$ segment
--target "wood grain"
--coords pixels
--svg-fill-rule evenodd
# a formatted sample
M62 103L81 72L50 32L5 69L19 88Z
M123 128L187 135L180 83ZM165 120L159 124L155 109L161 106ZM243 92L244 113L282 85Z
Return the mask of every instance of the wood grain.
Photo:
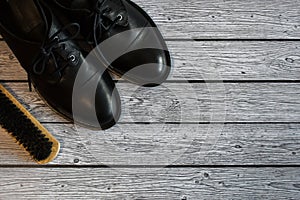
M0 199L70 199L176 199L180 200L195 199L299 199L300 187L299 155L300 127L300 60L299 49L300 21L299 15L300 1L296 0L281 1L277 0L248 1L240 0L221 1L201 0L172 0L151 1L133 0L147 11L157 24L165 37L173 57L174 68L168 83L156 89L142 89L123 82L117 85L122 97L123 114L119 124L105 132L85 130L74 126L51 110L35 93L28 92L27 83L6 83L10 81L26 81L26 74L0 36L0 80L6 80L5 84L21 102L41 121L48 122L43 124L60 140L62 147L59 156L50 165L36 166L30 158L4 130L0 129ZM196 83L205 80L225 80L229 83ZM150 167L158 164L163 166L169 164L178 165L166 169ZM210 121L226 121L225 125L221 123L209 124ZM103 163L113 168L102 168ZM116 168L116 165L126 165L122 168ZM191 84L185 80L195 80ZM212 165L205 169L202 165Z
M131 169L131 173L122 172L123 169L83 168L84 169L70 168L54 168L50 169L36 168L2 168L0 174L0 185L1 189L0 198L26 198L30 199L34 198L43 199L55 198L60 199L70 198L99 199L194 199L247 199L250 197L254 199L298 199L299 195L299 179L300 174L298 168L239 168L235 169L229 168L220 169L216 168L196 168L162 169L153 169L141 174Z
M216 125L202 125L185 124L180 126L172 124L166 125L145 125L139 124L133 125L119 124L111 129L106 131L93 131L84 129L68 124L43 124L61 143L61 150L58 157L49 165L72 165L80 166L104 164L109 165L177 165L271 165L298 165L300 162L300 145L299 124L227 124L220 128ZM36 164L30 158L14 141L4 130L0 130L0 166L12 164L17 165L29 165Z
M122 102L122 115L120 121L121 123L136 122L150 122L155 123L178 122L187 123L214 122L300 122L300 83L217 83L193 83L189 84L175 83L166 83L161 86L154 88L140 88L134 85L125 83L121 83L116 85L120 93ZM5 85L28 110L38 119L43 122L68 122L51 110L39 97L35 92L29 92L28 87L26 83L7 83Z
M166 38L207 39L223 38L227 39L232 38L244 39L255 38L271 39L286 38L299 38L299 11L300 3L296 0L290 0L283 2L279 0L270 1L266 0L260 1L256 0L252 1L235 0L231 1L189 0L185 1L177 0L171 1L167 0L157 1L148 1L136 0L136 2L146 10L158 25L162 32Z
M199 42L169 41L168 43L173 61L173 70L168 80L176 81L201 80L289 80L299 80L300 74L300 55L299 51L300 47L300 42L277 42L237 41ZM0 41L0 79L5 80L26 80L27 78L25 71L20 66L16 59L5 43Z
M25 72L12 52L4 41L0 41L0 79L13 80L26 80L27 78L27 76Z
M218 38L227 39L231 38L236 39L279 39L292 39L299 38L300 31L299 24L299 10L300 4L298 0L287 0L283 2L280 0L261 0L263 1L255 0L250 1L238 0L225 1L197 0L188 0L184 1L178 0L160 0L162 1L152 0L147 1L139 0L133 0L139 5L148 12L157 24L165 37L169 39L214 39Z

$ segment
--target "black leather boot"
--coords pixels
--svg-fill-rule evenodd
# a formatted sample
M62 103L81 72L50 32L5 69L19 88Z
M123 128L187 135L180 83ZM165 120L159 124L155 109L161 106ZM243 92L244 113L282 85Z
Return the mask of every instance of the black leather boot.
M45 0L55 11L60 9L62 18L67 17L67 19L80 24L81 26L81 32L86 39L88 43L92 44L93 49L98 45L99 58L106 61L106 66L114 73L130 81L140 85L149 86L155 86L160 84L166 80L170 72L171 61L169 52L166 44L160 32L153 21L144 10L129 0Z
M78 87L86 87L89 83L89 79L96 75L100 75L97 83L94 96L76 95L76 105L72 100L75 80L78 79L77 74L81 66L85 60L85 55L77 44L72 41L79 36L80 26L76 23L72 23L62 26L61 25L48 7L42 2L38 0L0 0L0 32L3 37L16 56L22 66L27 72L32 82L40 96L54 109L68 118L73 119L73 108L84 111L81 113L77 112L76 121L81 124L98 128L106 129L114 125L119 118L121 109L120 104L120 98L113 81L106 69L102 68L96 67L97 63L88 62L82 71L79 78L84 79ZM97 117L97 122L88 117L88 114L94 112ZM70 34L68 30L72 30Z

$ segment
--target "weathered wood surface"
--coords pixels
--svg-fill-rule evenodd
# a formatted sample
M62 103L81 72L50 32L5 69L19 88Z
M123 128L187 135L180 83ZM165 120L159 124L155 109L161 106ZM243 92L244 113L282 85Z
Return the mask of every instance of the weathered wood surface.
M111 199L293 199L299 199L300 193L299 181L300 129L300 59L299 50L300 21L299 15L300 1L296 0L249 1L237 0L228 1L194 0L181 1L177 0L146 1L134 0L151 15L167 39L168 45L173 56L174 68L169 82L156 89L139 89L127 83L119 83L118 87L122 97L123 113L119 124L107 131L89 131L76 128L54 112L41 101L37 94L28 92L27 84L16 82L26 80L26 74L4 42L0 40L0 79L29 110L50 130L59 140L62 146L59 157L47 166L37 167L7 133L0 129L0 199L41 198L66 199L70 198ZM224 80L228 83L200 83L204 80ZM171 165L169 169L153 168L153 165ZM224 121L227 123L207 124L211 121ZM102 165L108 165L115 168L102 168ZM126 166L117 169L116 165ZM193 79L192 83L185 82Z
M246 41L223 41L199 42L169 41L168 43L174 64L172 73L168 80L179 80L183 81L192 80L276 80L299 80L300 68L300 55L299 51L300 47L300 42L268 42ZM0 71L1 75L0 79L5 80L26 80L27 78L25 71L20 66L17 60L7 46L4 41L0 41Z
M287 39L299 39L300 30L299 25L299 12L300 2L297 0L288 0L284 1L278 0L265 0L261 1L257 0L250 1L238 0L227 1L195 0L188 0L184 1L180 0L151 0L147 1L141 0L135 0L135 2L147 11L157 24L165 37L169 39L221 39Z
M183 1L181 0L172 0L174 1L164 0L160 1L156 0L150 1L136 0L136 2L144 8L157 23L166 38L184 38L188 39L223 38L245 38L249 39L258 38L266 39L290 38L299 38L300 29L299 28L299 12L300 2L297 0L288 0L283 2L279 0L274 0L270 1L266 0L261 1L255 0L251 1L237 0L230 1L192 0Z
M174 199L182 200L183 199L284 199L298 199L300 191L299 183L300 173L299 168L279 168L281 169L267 168L196 168L162 169L153 169L148 172L140 174L131 169L132 174L122 172L123 169L83 168L54 168L50 169L36 168L2 168L0 174L0 188L1 186L0 198L8 198L49 199L49 197L60 199L72 198L97 199Z
M156 88L141 88L128 83L121 83L117 85L122 101L122 115L120 121L121 123L134 122L191 122L195 123L204 122L300 122L300 83L228 83L224 84L220 83L166 83ZM66 122L66 120L59 116L48 107L39 97L35 92L29 92L27 83L8 83L4 85L14 93L19 100L26 106L33 115L43 122Z
M43 124L61 143L61 151L58 158L49 164L70 165L95 165L99 164L116 165L137 165L141 164L150 165L227 165L270 165L274 164L279 165L296 165L300 163L300 124L225 124L220 133L215 125L201 125L185 124L180 126L172 124L166 125L132 125L120 124L107 131L88 131L84 132L70 124ZM0 166L12 164L17 165L22 164L31 165L35 163L29 157L14 141L3 129L0 133ZM174 160L158 160L155 162L145 161L144 163L138 162L138 157L145 157L145 154L158 158L168 155L174 156ZM207 138L206 134L214 134L214 139L211 146L207 148L210 142ZM164 147L169 144L168 149ZM107 144L114 144L110 146Z

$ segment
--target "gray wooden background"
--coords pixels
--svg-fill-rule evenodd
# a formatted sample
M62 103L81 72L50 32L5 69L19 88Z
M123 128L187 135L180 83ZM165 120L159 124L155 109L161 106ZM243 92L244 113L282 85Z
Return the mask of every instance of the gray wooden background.
M136 94L132 94L132 84L123 81L117 85L122 97L123 109L122 118L117 126L107 131L86 133L87 137L82 137L74 125L59 116L43 103L36 93L28 91L25 73L4 41L0 39L0 80L61 142L61 151L56 160L46 166L39 166L29 159L27 154L1 129L0 134L0 199L34 198L65 199L72 198L107 199L176 199L180 200L195 199L300 199L300 28L300 0L294 0L225 0L172 0L134 0L151 15L163 33L173 56L174 66L173 72L168 81L158 89L139 89ZM203 132L207 132L213 135L218 132L216 140L204 155L200 155L202 147L209 146ZM154 160L138 160L139 155L149 155ZM172 156L172 152L181 156L171 162L168 156ZM106 147L108 142L118 148L116 152ZM174 95L165 95L166 88ZM159 145L164 151L154 151ZM183 133L176 134L179 126ZM215 114L216 118L211 118L211 113ZM215 89L213 96L210 87ZM121 157L118 152L125 152Z

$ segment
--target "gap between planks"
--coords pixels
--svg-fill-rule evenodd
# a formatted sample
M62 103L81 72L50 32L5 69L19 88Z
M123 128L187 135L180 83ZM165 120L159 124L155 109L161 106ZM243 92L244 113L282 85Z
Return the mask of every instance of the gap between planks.
M299 69L300 57L299 51L300 47L300 42L168 42L173 61L173 69L168 81L175 82L204 81L208 82L211 81L250 81L256 82L263 81L299 81L300 67ZM27 76L25 72L21 67L15 57L4 42L0 42L0 69L1 75L0 79L5 80L26 80Z
M205 123L248 122L252 123L259 122L274 122L295 123L300 122L300 107L298 106L300 99L300 83L247 83L203 84L179 84L167 83L155 88L145 88L136 86L131 84L121 83L116 86L120 92L122 103L122 115L119 123L170 123ZM3 85L38 119L42 122L68 122L50 109L39 97L35 92L29 92L26 83L8 83Z
M136 3L146 10L155 21L165 37L169 39L179 39L177 38L192 39L231 38L238 39L250 39L254 38L261 39L275 39L279 38L286 39L299 39L300 30L299 25L299 7L300 5L298 0L286 0L283 4L281 0L273 0L271 3L266 1L256 0L249 1L237 0L231 1L191 0L184 1L180 0L160 0L162 1L152 0L147 1L139 0L135 0Z
M70 124L43 124L61 143L61 151L57 158L49 164L57 166L69 165L69 167L84 166L89 167L97 165L121 166L136 165L152 166L157 165L195 166L216 165L225 166L270 166L298 166L300 162L299 140L300 140L298 132L300 124L244 124L240 125L236 124L228 124L221 127L213 125L184 125L180 126L176 125L159 126L155 125L117 125L109 130L101 131L84 130ZM12 166L25 164L31 166L33 162L29 158L26 152L19 148L19 147L6 132L0 132L0 165L5 165ZM151 156L156 157L156 160L151 160Z

